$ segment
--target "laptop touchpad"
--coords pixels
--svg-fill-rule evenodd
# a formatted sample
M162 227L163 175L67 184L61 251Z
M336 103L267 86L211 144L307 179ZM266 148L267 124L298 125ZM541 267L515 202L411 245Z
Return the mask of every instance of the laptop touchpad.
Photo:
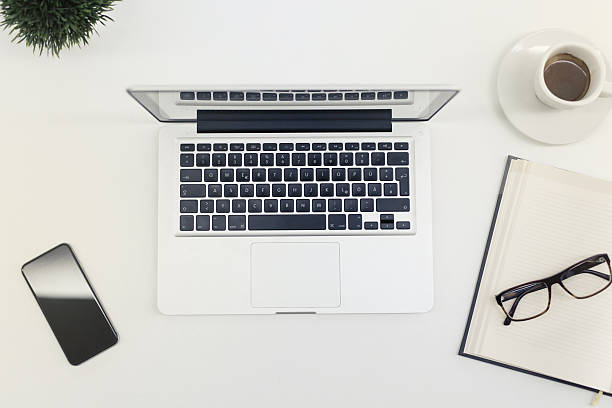
M251 244L251 301L253 307L284 307L291 308L338 307L340 303L340 280L339 259L340 247L339 243L278 243L263 242Z

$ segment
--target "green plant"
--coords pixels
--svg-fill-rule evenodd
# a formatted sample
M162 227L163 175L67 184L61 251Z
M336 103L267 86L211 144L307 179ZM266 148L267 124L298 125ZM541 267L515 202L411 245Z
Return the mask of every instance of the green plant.
M114 2L121 0L0 0L0 14L2 18L0 25L4 30L10 29L9 35L13 35L12 41L18 43L25 42L26 46L32 47L35 53L38 48L40 55L43 51L58 57L62 50L76 45L80 47L87 44L92 34L97 32L94 26L98 23L104 25L108 21L113 21L106 13L112 11Z

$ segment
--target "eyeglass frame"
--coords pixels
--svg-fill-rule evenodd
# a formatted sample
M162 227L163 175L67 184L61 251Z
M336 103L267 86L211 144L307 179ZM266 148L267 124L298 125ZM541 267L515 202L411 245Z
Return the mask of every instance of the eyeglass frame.
M501 292L494 297L496 301L506 316L503 325L508 326L513 321L526 321L534 319L543 315L550 309L552 294L552 285L558 284L569 294L576 299L584 299L592 297L602 292L612 284L612 268L610 258L607 253L601 253L584 259L574 264L560 272L546 278L536 280L517 285ZM587 296L578 296L574 294L563 284L563 280L580 273L585 272L585 269L577 269L575 274L564 276L564 275L584 264L591 263L595 263L594 267L604 262L598 262L600 258L604 258L610 272L608 279L608 283L601 289ZM522 293L515 296L516 299L511 307L510 311L506 311L502 303L502 295L521 288L540 283L543 283L548 291L548 302L545 310L538 314L530 317L519 319L513 317L509 314L514 312L522 297L528 293L532 293L543 288L532 291ZM597 271L590 271L595 275L599 276Z

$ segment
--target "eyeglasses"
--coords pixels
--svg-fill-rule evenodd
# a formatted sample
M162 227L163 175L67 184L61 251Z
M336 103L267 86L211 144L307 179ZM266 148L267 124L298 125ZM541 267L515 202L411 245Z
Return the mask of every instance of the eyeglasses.
M549 310L551 301L551 289L554 284L559 284L568 294L577 299L583 299L591 297L600 293L610 286L612 282L612 270L608 254L598 254L583 260L550 277L522 284L503 291L495 296L496 301L506 315L504 325L510 325L511 321L526 321L541 316Z

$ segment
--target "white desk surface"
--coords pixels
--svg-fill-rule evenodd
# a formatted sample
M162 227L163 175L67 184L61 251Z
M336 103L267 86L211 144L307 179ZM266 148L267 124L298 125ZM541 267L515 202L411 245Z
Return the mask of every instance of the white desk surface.
M131 0L117 5L111 22L89 46L63 54L61 60L33 55L29 49L8 43L8 32L0 32L0 177L2 188L0 217L0 407L307 407L568 406L586 406L592 397L590 392L457 356L507 153L603 177L612 178L612 117L589 138L575 145L550 147L529 140L510 127L498 106L495 89L496 70L505 51L523 35L542 28L563 27L585 34L612 57L611 1L517 0L510 2L465 0L389 1L157 1ZM435 308L424 315L166 317L156 311L156 131L159 125L123 91L132 84L241 83L296 83L457 83L464 91L432 121L435 260ZM22 263L63 240L71 243L121 336L118 346L75 369L66 362L20 273ZM604 398L599 406L612 406L612 399Z

